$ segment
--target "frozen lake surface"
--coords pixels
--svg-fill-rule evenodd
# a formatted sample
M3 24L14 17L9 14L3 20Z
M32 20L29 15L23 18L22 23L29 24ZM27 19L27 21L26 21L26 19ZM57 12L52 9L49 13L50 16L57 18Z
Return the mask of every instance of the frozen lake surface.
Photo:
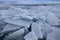
M22 6L18 5L20 6L5 5L0 5L0 39L3 40L60 40L60 33L59 35L60 31L60 5L55 5L51 6L53 5L47 6Z

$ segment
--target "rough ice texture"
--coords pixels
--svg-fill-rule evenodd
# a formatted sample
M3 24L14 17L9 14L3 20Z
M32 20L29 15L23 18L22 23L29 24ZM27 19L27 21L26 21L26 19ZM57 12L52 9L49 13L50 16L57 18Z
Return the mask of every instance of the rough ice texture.
M60 9L60 5L56 5L56 6L46 6L46 5L45 6L16 6L16 7L15 6L9 6L9 9L8 10L0 10L0 40L60 40L60 28L59 28L60 27L59 25L60 25L60 20L59 17L60 17L60 11L59 10ZM54 26L57 25L57 26ZM58 26L59 26L59 27ZM59 29L58 28L59 28Z

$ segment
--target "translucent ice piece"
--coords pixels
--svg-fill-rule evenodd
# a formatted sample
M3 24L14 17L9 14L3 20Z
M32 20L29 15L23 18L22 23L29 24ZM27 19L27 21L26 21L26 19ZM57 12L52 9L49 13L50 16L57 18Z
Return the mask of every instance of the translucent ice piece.
M41 27L38 23L34 22L33 24L32 22L32 27L31 28L34 33L35 31L35 33L37 37L42 39L43 37L41 30Z
M25 40L38 40L38 39L35 33L33 32L34 31L30 32L26 35L24 37Z
M48 40L60 40L60 29L55 29L54 31L48 34L47 39Z
M28 28L32 22L33 21L22 20L23 19L19 20L9 19L5 19L7 20L3 20L6 22L12 24L19 26L26 27Z

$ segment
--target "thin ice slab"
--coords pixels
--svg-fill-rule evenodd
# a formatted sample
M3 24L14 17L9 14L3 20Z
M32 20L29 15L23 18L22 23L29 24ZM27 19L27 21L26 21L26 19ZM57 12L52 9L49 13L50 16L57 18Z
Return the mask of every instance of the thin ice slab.
M3 20L6 22L12 24L19 26L26 27L28 28L32 22L33 21L22 20L23 19L19 20L9 19L5 19L7 20Z

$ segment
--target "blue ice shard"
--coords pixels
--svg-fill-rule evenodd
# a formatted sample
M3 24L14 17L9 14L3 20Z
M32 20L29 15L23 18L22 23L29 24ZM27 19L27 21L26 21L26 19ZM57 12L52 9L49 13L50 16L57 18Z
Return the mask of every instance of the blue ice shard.
M24 37L25 40L38 40L38 39L36 35L32 30L31 32L30 32L26 35Z
M42 35L41 27L38 23L34 22L35 23L32 23L31 31L35 32L36 36L41 39L43 38L43 33Z

